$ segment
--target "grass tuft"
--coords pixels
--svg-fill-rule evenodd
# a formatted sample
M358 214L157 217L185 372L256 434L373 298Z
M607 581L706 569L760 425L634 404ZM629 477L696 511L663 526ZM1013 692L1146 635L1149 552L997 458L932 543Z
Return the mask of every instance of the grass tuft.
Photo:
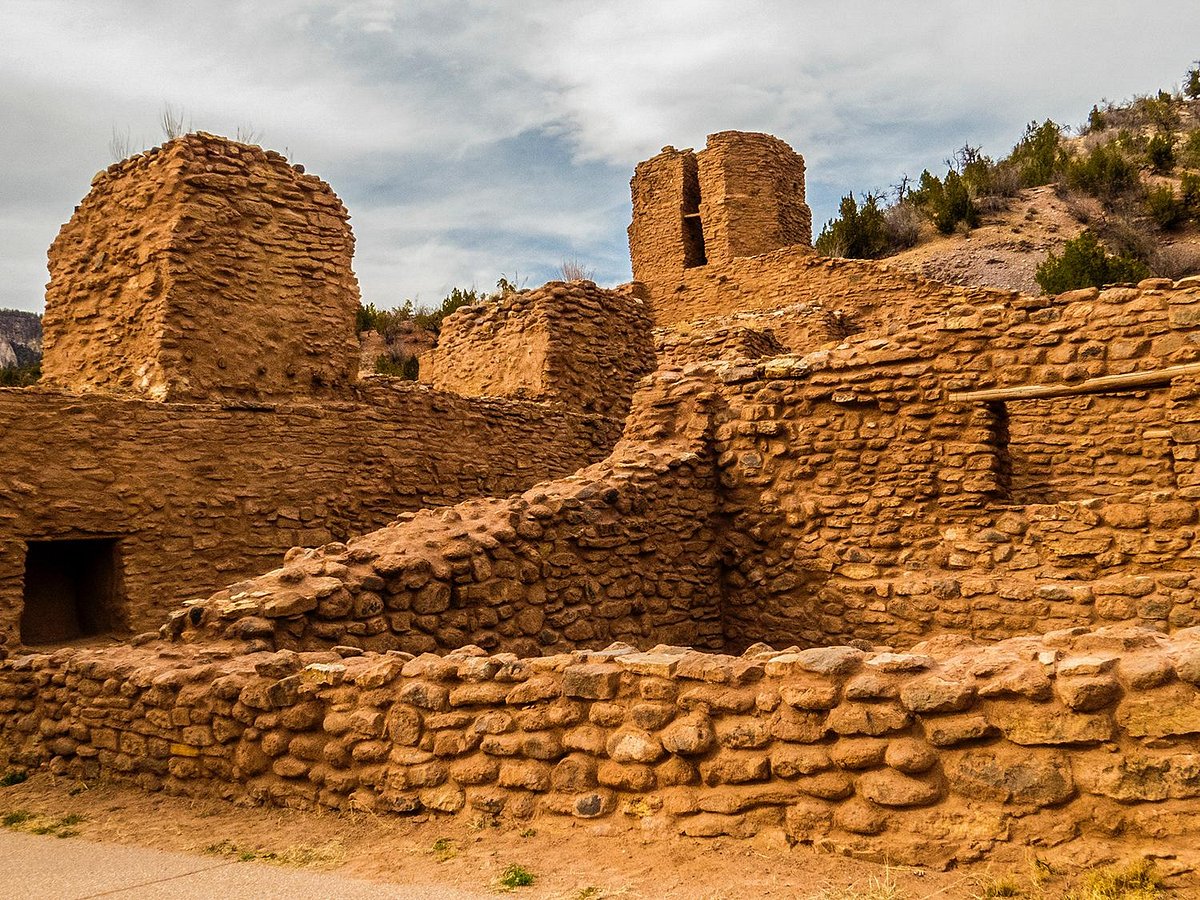
M1068 895L1068 900L1158 900L1167 896L1164 883L1149 860L1141 859L1122 866L1114 866L1086 873L1079 886Z
M510 864L504 871L499 880L499 887L508 890L512 890L518 887L529 886L535 882L535 875L523 866L516 864Z

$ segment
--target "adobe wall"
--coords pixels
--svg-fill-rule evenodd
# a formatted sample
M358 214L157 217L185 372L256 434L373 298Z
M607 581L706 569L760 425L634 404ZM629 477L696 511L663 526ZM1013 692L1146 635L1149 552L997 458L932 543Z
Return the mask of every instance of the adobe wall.
M158 399L193 400L222 397L347 396L358 369L354 319L360 293L351 266L353 243L346 210L328 185L273 152L197 132L112 165L95 177L91 190L50 247L45 318L44 381L65 390L133 392Z
M858 637L907 644L933 634L952 631L992 639L1076 625L1131 621L1166 630L1200 623L1191 560L1200 549L1197 542L1196 391L1192 377L1153 390L1005 404L947 402L949 391L1033 383L1061 383L1194 361L1200 354L1194 335L1200 291L1150 281L1141 289L1118 288L1045 299L1043 308L989 307L886 338L855 336L834 350L725 368L727 418L716 431L729 524L724 612L729 646L740 647L765 636L807 644Z
M706 382L669 375L651 382L622 439L608 459L568 477L538 485L519 496L463 502L452 508L407 514L387 529L305 552L290 552L284 567L230 587L173 613L163 633L192 642L227 638L244 640L253 646L322 649L345 643L375 650L418 652L453 649L468 644L526 655L600 645L620 639L646 646L661 641L720 649L723 644L717 547L717 495L708 437L715 395Z
M165 403L97 394L85 397L41 388L0 390L0 434L4 435L5 464L0 475L0 642L15 643L21 610L26 540L117 536L124 572L124 602L118 621L133 631L156 628L181 599L207 595L228 582L275 567L288 547L318 545L383 526L402 511L455 503L472 496L514 493L604 457L620 434L620 421L525 401L469 399L394 380L371 378L359 385L354 403L266 406Z
M597 288L591 281L553 282L534 290L511 293L499 300L460 308L444 321L435 349L422 355L421 378L437 388L469 396L523 397L546 401L561 401L572 409L614 416L625 416L637 381L655 368L649 311L644 302L628 293Z
M1058 846L1080 836L1153 840L1163 854L1187 844L1200 826L1200 633L1193 629L1170 638L1140 630L1071 631L983 646L934 640L905 652L866 646L781 651L759 644L739 658L665 646L640 653L626 646L525 659L468 646L446 656L347 652L231 654L219 648L68 650L0 662L0 741L10 766L48 765L51 772L80 780L126 780L146 789L289 806L511 820L587 820L694 836L784 834L791 840L903 864L945 866L978 858L1006 842L1016 847Z

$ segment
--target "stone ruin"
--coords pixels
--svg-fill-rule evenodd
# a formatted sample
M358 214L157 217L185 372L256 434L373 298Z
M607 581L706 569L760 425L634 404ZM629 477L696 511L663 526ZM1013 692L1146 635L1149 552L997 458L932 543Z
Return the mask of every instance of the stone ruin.
M1200 351L1200 279L1153 280L1047 297L943 285L872 262L823 258L812 252L801 157L771 136L720 133L699 154L669 149L636 169L630 242L636 282L612 291L587 283L556 284L455 313L421 368L428 385L352 376L350 239L344 211L325 185L266 153L206 135L189 136L105 172L51 250L46 386L0 392L6 455L0 489L0 610L8 657L0 666L0 745L11 764L183 793L284 805L513 819L597 820L694 836L775 834L834 850L929 866L976 859L1007 843L1052 847L1083 837L1178 841L1200 826ZM132 641L96 647L70 640L136 632ZM254 369L237 349L262 344Z

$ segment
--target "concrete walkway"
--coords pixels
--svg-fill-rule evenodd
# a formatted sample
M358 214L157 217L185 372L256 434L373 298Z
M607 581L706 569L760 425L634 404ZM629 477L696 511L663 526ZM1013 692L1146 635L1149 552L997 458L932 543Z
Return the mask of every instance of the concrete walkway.
M383 884L267 864L109 844L0 830L0 897L36 900L85 900L91 898L166 900L200 900L250 898L257 900L292 900L296 898L351 900L475 900L495 895L425 884Z

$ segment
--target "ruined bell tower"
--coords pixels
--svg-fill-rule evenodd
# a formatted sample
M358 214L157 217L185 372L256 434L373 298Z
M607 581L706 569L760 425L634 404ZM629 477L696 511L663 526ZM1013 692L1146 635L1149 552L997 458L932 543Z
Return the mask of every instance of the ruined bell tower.
M697 153L668 147L654 157L637 165L631 184L633 215L629 238L634 280L645 283L656 296L678 285L688 269L729 262L735 258L760 255L785 246L811 243L811 213L805 201L805 160L783 141L768 134L727 131L709 135L705 149Z

